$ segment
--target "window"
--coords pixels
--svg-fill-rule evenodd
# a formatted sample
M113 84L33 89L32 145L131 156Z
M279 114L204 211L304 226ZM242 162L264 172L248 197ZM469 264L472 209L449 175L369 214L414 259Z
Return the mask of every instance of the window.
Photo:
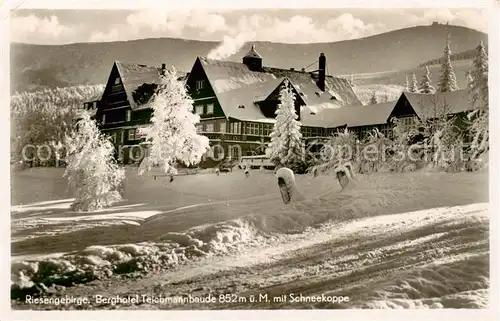
M131 121L131 110L126 110L126 121L129 122Z
M106 119L106 115L104 113L102 116L102 124L105 124Z
M250 124L247 124L247 129L246 131L248 135L259 135L259 124L252 123L248 123Z
M206 114L214 114L214 105L212 102L211 104L207 104L207 110Z
M135 136L136 129L129 129L128 132L128 140L134 140L136 139Z
M197 124L196 127L196 129L198 133L203 132L203 124Z
M240 157L240 147L238 146L230 146L229 153L229 158L234 159L239 159Z
M240 134L241 130L241 123L239 122L235 122L230 124L230 133L236 134Z
M219 132L224 133L226 132L226 123L227 122L223 121L219 123Z
M208 132L214 132L214 124L212 123L207 123L206 126L205 131Z
M416 124L416 117L402 117L400 119L404 126L415 126Z
M196 90L200 90L203 89L204 82L203 80L199 80L197 81L196 82Z
M92 106L94 109L97 108L97 103L95 100L92 104Z
M118 76L115 80L114 84L116 85L120 84L120 79Z
M204 106L202 105L197 105L199 106L195 106L195 113L199 115L202 115L204 112Z
M264 123L263 131L263 135L266 136L270 136L271 133L273 129L273 125L265 124Z

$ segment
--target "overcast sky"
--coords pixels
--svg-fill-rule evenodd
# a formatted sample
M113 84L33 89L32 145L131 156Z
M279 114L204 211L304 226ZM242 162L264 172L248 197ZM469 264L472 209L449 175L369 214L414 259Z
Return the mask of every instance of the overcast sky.
M347 9L265 9L209 11L205 10L192 11L138 10L132 11L116 10L17 10L11 13L11 41L41 44L60 44L80 42L120 41L145 38L170 37L190 39L219 41L225 37L240 37L245 41L266 41L292 43L340 41L362 37L411 26L430 24L434 21L469 27L487 33L487 18L480 10L463 8L451 9L441 8L421 9Z

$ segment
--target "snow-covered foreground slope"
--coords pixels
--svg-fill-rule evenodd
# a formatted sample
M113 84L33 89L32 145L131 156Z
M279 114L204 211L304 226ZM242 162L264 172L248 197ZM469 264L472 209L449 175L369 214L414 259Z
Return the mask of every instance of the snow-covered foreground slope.
M488 204L476 204L365 218L342 223L327 223L316 229L309 229L303 233L276 237L272 241L259 244L259 248L247 247L229 255L205 257L163 273L152 273L142 278L133 280L115 279L94 282L92 287L67 288L54 296L89 296L91 304L87 308L110 308L114 305L134 309L214 309L253 308L257 309L278 308L485 308L488 304L489 275ZM150 299L179 300L183 297L215 297L218 303L191 303L147 302L97 303L94 298L96 293L106 297L123 297L139 295ZM341 303L292 301L290 295L309 297L317 296L330 297L349 297L349 302ZM236 302L220 303L219 295L232 294ZM266 294L269 302L250 302L250 297L259 297ZM285 295L287 300L272 299ZM34 308L22 304L19 308ZM58 309L72 308L59 305Z
M218 176L204 175L179 178L170 184L145 179L132 181L126 187L128 201L115 207L91 214L73 213L67 210L70 200L64 199L14 207L12 213L13 241L12 298L22 298L27 294L38 294L80 283L103 282L124 276L158 274L172 282L208 273L218 279L218 269L225 269L234 278L231 286L221 282L222 289L239 289L248 294L260 290L277 293L290 290L331 291L339 288L362 298L363 293L358 286L372 286L378 293L359 301L357 305L410 304L433 305L419 300L431 296L440 298L449 294L487 288L476 286L488 281L488 239L487 232L488 220L484 204L444 209L431 208L487 202L483 176L472 174L435 174L411 173L400 175L371 175L357 177L360 183L341 193L334 177L297 176L297 186L306 197L303 202L290 206L282 204L274 175L255 172L246 180L241 173ZM464 287L442 281L447 277L437 276L440 285L422 283L421 269L436 260L453 279L470 268L485 282L466 281ZM385 298L384 290L398 277L412 284L395 287L415 287L412 282L429 288L431 294L403 297L406 303L398 303L398 296ZM214 292L209 276L207 283L201 279L193 282L205 291ZM252 287L245 285L251 278L235 276L246 271L255 271ZM122 293L131 293L131 285L126 281ZM420 209L426 209L418 213L396 214ZM187 294L195 291L188 286ZM115 284L110 291L118 289Z

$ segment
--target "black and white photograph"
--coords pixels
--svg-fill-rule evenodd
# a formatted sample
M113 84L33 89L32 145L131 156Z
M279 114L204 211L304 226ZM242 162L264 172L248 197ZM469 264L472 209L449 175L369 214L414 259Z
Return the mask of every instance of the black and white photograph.
M410 1L408 6L347 6L319 6L304 0L296 7L278 1L262 6L201 5L188 1L138 8L116 1L113 8L83 7L82 1L59 8L23 6L23 1L4 1L2 15L8 26L8 93L4 129L10 131L9 166L6 190L5 236L10 248L4 269L10 276L10 307L11 311L152 310L172 311L231 310L289 310L498 309L492 299L491 243L493 218L490 189L495 165L491 165L489 99L497 104L498 70L498 34L492 35L492 11L499 9L495 2L469 2L469 6L422 6Z

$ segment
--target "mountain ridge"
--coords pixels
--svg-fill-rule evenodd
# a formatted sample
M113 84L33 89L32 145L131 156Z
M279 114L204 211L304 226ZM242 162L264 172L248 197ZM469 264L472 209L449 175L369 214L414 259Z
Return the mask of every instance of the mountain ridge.
M11 43L11 92L78 85L105 83L114 61L120 61L158 66L164 63L175 66L178 70L189 71L197 56L206 56L210 51L218 46L221 42L192 40L173 38L150 38L115 42L87 43L79 43L60 45L37 45L18 43ZM240 62L242 57L249 50L250 44L254 44L263 58L263 65L272 67L299 69L311 64L313 69L320 53L324 52L327 57L328 73L333 75L378 72L389 70L402 70L416 67L424 61L432 60L442 55L448 33L452 44L452 51L459 52L474 49L481 39L487 44L488 39L487 34L469 28L450 25L434 25L432 26L418 26L401 29L357 39L332 42L301 44L291 44L259 41L247 43L235 53L225 59Z

